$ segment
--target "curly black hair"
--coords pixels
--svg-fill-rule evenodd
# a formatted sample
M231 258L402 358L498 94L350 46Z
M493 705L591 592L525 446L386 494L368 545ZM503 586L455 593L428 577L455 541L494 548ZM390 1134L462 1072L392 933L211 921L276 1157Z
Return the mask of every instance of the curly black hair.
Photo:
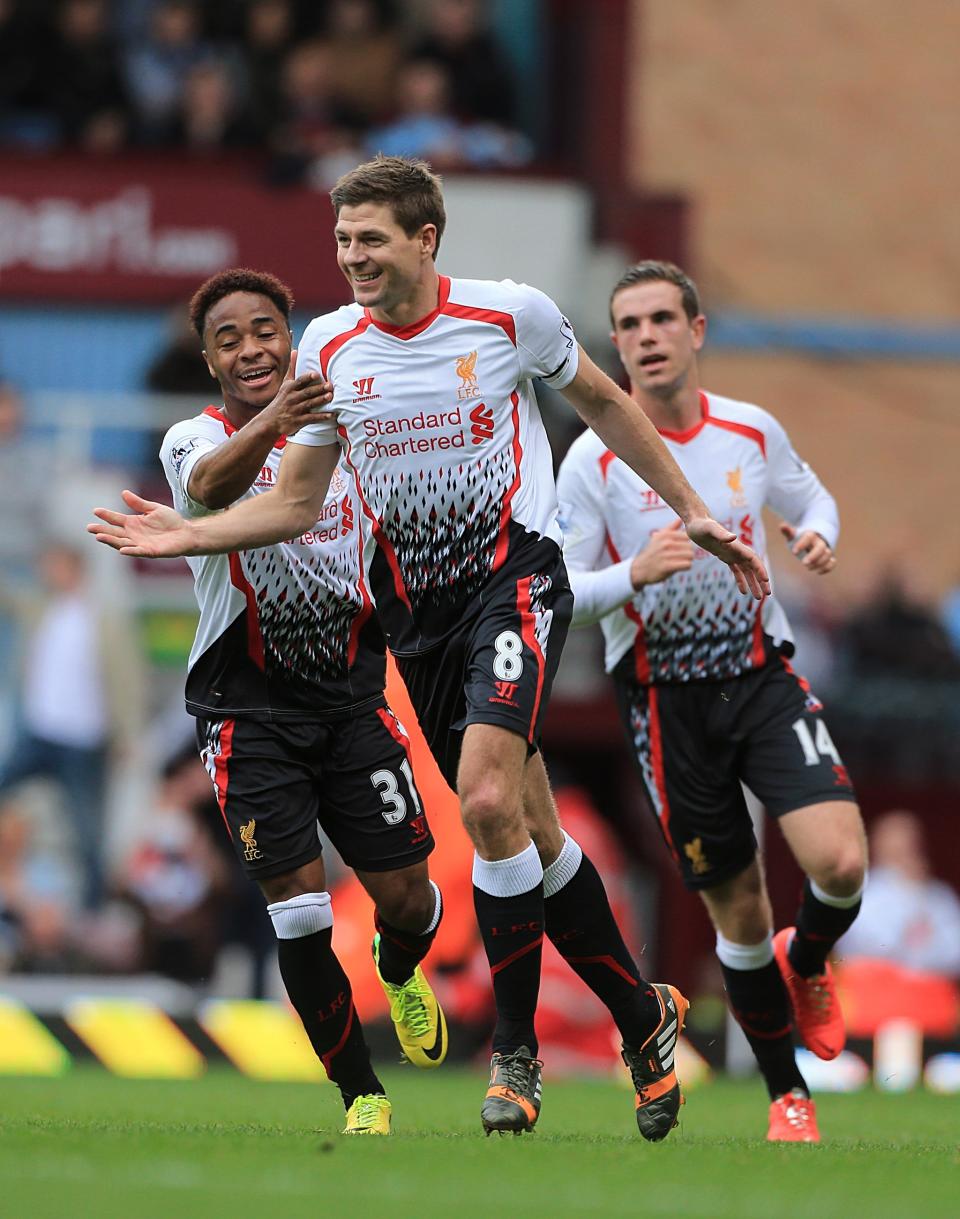
M189 304L189 318L201 339L209 310L220 300L234 292L256 293L268 297L276 306L288 323L294 300L293 294L287 285L272 274L248 268L229 268L215 274L204 282L193 295Z

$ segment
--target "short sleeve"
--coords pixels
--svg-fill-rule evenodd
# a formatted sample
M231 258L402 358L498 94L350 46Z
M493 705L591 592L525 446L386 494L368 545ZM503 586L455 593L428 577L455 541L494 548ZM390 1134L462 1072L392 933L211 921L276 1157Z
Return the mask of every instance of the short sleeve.
M313 372L321 373L320 354L324 334L327 333L319 323L319 319L316 319L307 326L297 348L297 375ZM314 447L319 447L338 443L336 419L329 419L307 424L287 438L288 442ZM324 411L336 411L338 406L336 390L334 400L324 408Z
M519 301L515 314L517 329L517 344L522 373L527 377L538 377L555 389L561 390L571 383L577 372L579 350L571 324L552 300L542 292L525 284L517 285Z
M218 442L202 432L193 419L176 424L170 428L163 439L159 455L177 509L190 516L206 515L209 510L190 497L188 490L191 474L198 461L218 447Z

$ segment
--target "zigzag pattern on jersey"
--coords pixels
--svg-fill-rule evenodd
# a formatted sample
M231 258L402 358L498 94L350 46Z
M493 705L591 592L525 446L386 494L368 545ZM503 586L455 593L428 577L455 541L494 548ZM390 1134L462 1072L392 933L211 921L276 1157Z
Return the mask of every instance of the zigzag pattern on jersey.
M348 651L352 624L362 607L356 592L347 579L348 572L337 572L333 563L335 552L328 553L321 573L319 563L316 571L300 561L295 569L296 575L279 559L275 547L244 553L245 573L255 591L267 673L292 673L307 682L346 678L349 674ZM320 583L321 574L327 583Z
M726 568L710 563L711 570L690 576L683 573L652 587L650 595L645 595L641 611L644 621L644 635L651 683L684 682L695 680L720 680L736 676L756 667L753 654L757 605L752 599L740 594Z
M501 523L502 503L514 474L513 454L508 448L485 461L420 472L415 475L372 476L369 487L370 499L379 517L384 534L394 550L404 587L414 612L418 607L460 605L487 582L492 570Z

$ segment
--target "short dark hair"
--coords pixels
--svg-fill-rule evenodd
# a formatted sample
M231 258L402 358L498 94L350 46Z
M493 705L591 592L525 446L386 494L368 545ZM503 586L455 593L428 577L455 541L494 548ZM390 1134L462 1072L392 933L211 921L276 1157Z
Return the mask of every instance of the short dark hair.
M613 287L609 300L611 322L613 326L612 304L617 294L626 288L639 283L666 282L676 286L681 290L682 303L687 319L692 320L701 314L701 304L696 283L678 266L670 262L650 259L642 261L628 268Z
M337 217L343 206L354 206L368 202L389 204L398 224L408 236L412 236L426 223L436 226L437 237L434 258L447 222L440 178L425 161L416 158L379 155L363 163L340 177L329 194Z
M189 319L202 340L207 313L217 302L234 292L246 292L264 295L274 303L288 324L294 301L293 293L281 280L269 273L247 268L228 268L208 278L193 295L189 304Z

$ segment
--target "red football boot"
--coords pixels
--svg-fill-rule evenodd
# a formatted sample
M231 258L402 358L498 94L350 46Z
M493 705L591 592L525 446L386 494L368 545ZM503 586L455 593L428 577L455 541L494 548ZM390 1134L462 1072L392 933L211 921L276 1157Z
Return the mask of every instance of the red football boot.
M828 1060L836 1058L845 1047L846 1031L830 964L826 963L824 972L805 978L800 976L789 961L788 949L796 928L790 927L782 930L774 936L773 943L775 958L791 999L796 1027L806 1047L821 1059Z
M820 1143L814 1101L798 1089L777 1098L771 1102L769 1110L769 1124L766 1141Z

